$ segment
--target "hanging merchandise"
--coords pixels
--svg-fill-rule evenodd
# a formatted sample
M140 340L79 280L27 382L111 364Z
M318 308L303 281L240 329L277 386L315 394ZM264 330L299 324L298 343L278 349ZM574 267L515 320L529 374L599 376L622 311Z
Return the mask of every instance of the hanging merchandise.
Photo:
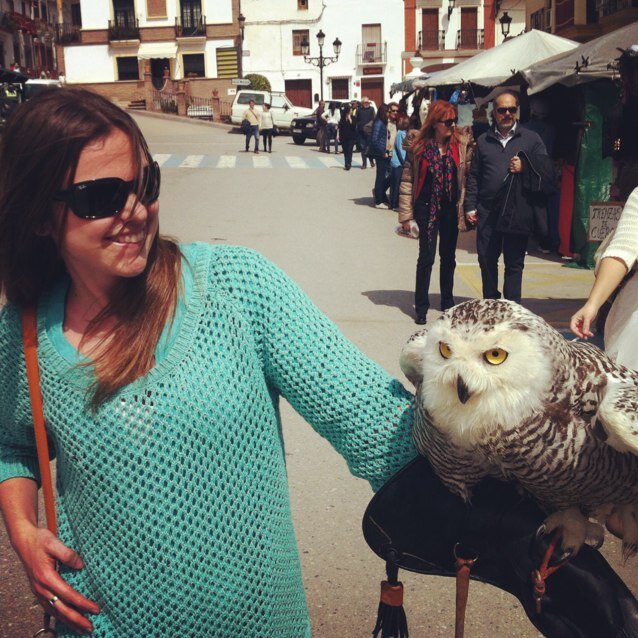
M603 120L607 112L611 110L619 98L617 86L613 82L604 80L599 82L592 82L579 87L584 105L583 127L576 170L574 206L572 230L572 242L573 252L581 256L575 265L582 268L594 268L594 254L598 244L588 241L589 207L591 202L609 200L610 188L613 178L612 157L603 157Z

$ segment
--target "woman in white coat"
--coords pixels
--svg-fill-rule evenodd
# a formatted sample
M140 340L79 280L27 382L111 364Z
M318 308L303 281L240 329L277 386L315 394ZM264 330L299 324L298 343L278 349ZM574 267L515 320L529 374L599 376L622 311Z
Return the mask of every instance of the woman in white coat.
M577 336L584 339L593 336L591 325L603 304L624 280L624 284L613 303L605 323L604 337L606 353L618 363L632 369L638 369L638 278L635 274L638 256L638 187L633 190L626 203L611 241L602 254L596 270L596 280L585 305L572 316L570 327Z

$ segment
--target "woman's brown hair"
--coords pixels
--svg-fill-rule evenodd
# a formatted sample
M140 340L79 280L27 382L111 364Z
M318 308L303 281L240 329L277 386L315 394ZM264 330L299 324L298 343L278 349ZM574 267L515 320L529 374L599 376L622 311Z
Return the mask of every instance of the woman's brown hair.
M142 175L144 159L152 161L150 152L139 128L129 115L103 97L83 89L64 88L45 91L19 107L13 114L3 135L0 151L0 290L9 302L22 307L33 305L66 271L58 248L64 228L66 216L59 221L59 204L53 202L54 193L73 181L80 155L86 145L106 137L115 130L121 130L131 141L138 175ZM149 371L154 364L154 350L166 323L174 316L180 278L181 253L175 242L158 234L151 247L145 271L137 277L120 279L108 304L89 324L84 339L94 334L105 319L115 319L115 326L108 337L94 353L93 360L96 380L92 388L91 406L96 408L120 389Z
M416 136L411 146L411 150L415 157L421 154L428 143L434 139L434 128L437 123L444 120L457 118L457 108L452 104L443 100L439 100L434 102L430 105L426 119Z

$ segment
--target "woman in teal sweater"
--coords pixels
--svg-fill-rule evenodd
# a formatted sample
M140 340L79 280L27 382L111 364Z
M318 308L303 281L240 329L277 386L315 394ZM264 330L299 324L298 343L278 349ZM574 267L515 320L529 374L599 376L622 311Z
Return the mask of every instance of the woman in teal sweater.
M399 383L360 353L281 270L253 251L230 246L180 245L158 234L160 173L134 120L107 100L83 90L63 89L42 93L17 111L2 140L0 187L0 287L8 301L0 314L0 504L10 537L41 605L58 620L59 637L87 634L102 638L154 635L293 638L311 635L290 508L278 402L282 395L347 461L352 473L369 481L375 489L416 454L410 439L411 397ZM48 431L56 453L58 538L36 524L37 487L39 479L20 328L20 311L36 305L41 386Z

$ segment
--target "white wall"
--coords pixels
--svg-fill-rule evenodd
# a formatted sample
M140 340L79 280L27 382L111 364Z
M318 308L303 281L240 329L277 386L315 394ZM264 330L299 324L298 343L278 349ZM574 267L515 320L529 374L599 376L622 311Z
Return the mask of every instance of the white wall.
M232 12L232 4L231 0L202 0L202 12L206 17L207 24L227 24L232 23L233 19Z
M310 56L316 57L319 53L316 35L321 28L326 36L323 51L324 56L334 57L332 43L337 36L343 43L339 61L324 67L324 98L330 98L330 78L350 78L350 97L361 97L360 87L354 85L362 78L362 67L357 65L356 53L358 45L362 43L362 24L381 24L381 40L387 43L387 59L384 69L385 92L388 97L391 84L401 80L401 55L404 43L403 0L308 0L309 10L297 10L297 2L291 1L285 3L265 3L261 0L242 0L242 12L246 17L244 48L243 69L245 73L260 73L270 80L273 90L284 90L285 79L312 79L312 94L320 93L318 68L304 62L303 56L292 56L292 30L309 30Z
M95 45L91 46L69 46L64 48L65 74L67 83L113 82L116 78L116 65L115 60L109 49L108 45ZM118 50L118 55L136 55L137 47L130 50L126 49Z
M107 27L109 21L112 17L111 13L112 3L108 0L81 0L82 28L87 30L94 29L103 29Z

